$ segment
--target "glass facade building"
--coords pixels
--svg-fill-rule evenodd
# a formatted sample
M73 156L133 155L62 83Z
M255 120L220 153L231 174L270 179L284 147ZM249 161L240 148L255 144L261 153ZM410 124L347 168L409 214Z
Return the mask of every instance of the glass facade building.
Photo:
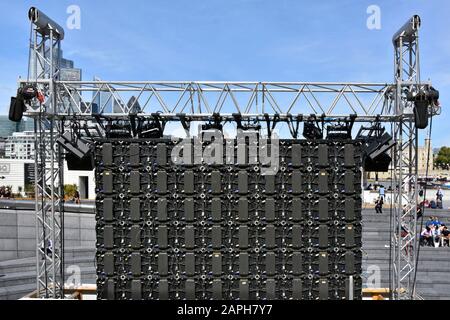
M0 115L0 138L4 138L5 139L12 135L12 134L16 132L29 131L34 131L34 122L32 119L24 117L20 122L14 122L9 120L7 115Z
M95 110L99 113L102 109L104 113L110 113L114 112L113 109L113 100L114 100L111 93L106 89L104 90L106 91L101 90L97 95L95 91L94 91L92 95L93 110ZM102 80L98 77L94 76L93 80L96 81L100 81Z

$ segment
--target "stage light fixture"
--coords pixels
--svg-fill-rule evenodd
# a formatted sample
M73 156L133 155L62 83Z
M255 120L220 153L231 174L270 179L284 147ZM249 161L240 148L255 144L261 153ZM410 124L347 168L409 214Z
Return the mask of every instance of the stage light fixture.
M109 122L109 123L105 125L105 133L107 138L118 138L127 139L132 138L131 129L131 125L128 123L122 123L118 122L114 123L113 122Z
M93 156L90 145L88 142L83 139L79 138L76 134L71 133L70 131L67 131L57 139L57 143L61 145L66 151L65 157L67 164L68 170L94 170L94 165Z
M11 97L10 103L9 116L9 120L15 122L20 122L26 109L25 101L26 102L38 96L38 91L34 85L26 85L18 89L16 97Z
M349 118L327 126L327 136L326 138L330 140L347 140L352 138L352 130L356 116L357 115L351 115Z
M391 135L385 132L385 128L381 126L380 122L377 122L370 127L361 127L357 135L356 139L363 141L363 169L368 172L387 172L392 159L388 154L389 150L395 146L395 141L393 140Z
M90 152L90 147L88 143L84 141L80 138L68 131L67 131L57 139L57 143L58 143L65 149L76 156L80 159L82 159L86 154Z
M68 170L75 171L79 170L82 171L92 171L94 168L94 161L93 156L91 152L90 152L83 157L81 159L72 153L66 153L65 157L67 165Z
M323 127L321 128L320 129L319 124L316 120L315 117L310 117L309 119L304 122L303 135L304 137L308 139L315 140L322 139L323 137Z
M439 106L439 91L433 88L434 87L430 87L416 92L409 92L407 95L407 100L414 102L414 116L415 124L418 129L424 129L428 127L429 119L429 106L434 105Z
M373 158L367 157L365 158L363 163L364 163L363 167L366 172L387 172L389 171L389 167L392 160L392 159L388 154L384 153L383 153L378 156L372 159Z

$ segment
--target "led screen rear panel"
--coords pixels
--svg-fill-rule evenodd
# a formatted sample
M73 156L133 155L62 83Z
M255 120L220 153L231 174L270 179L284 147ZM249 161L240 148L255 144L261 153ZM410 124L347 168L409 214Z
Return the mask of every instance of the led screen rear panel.
M361 299L361 151L359 141L334 141L280 140L279 145L279 165L276 175L264 175L260 164L231 164L239 152L227 160L226 148L237 150L238 141L224 146L224 164L174 164L170 159L175 143L169 140L157 139L140 139L118 140L97 140L95 154L97 193L97 281L98 299L222 299L226 300L293 299Z

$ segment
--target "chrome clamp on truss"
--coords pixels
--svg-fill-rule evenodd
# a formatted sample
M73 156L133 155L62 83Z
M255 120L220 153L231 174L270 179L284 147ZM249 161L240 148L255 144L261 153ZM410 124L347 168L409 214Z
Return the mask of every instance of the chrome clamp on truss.
M177 122L216 121L218 114L223 121L241 119L255 123L267 121L296 119L300 121L306 117L320 117L330 122L344 120L353 114L352 121L369 123L384 122L393 124L391 135L396 143L391 152L395 191L394 202L395 223L392 240L392 297L397 299L414 297L413 274L415 270L417 239L417 128L415 114L415 99L432 90L431 83L420 81L418 33L421 18L414 16L394 35L395 69L394 83L265 82L171 81L63 81L59 79L59 51L64 32L60 26L34 7L29 12L33 33L28 79L19 81L20 87L32 83L45 99L33 99L28 105L26 115L34 118L36 125L36 195L37 290L42 297L63 298L62 286L64 279L63 260L64 252L63 231L63 156L59 144L55 143L64 133L66 124L75 122L85 125L104 119L129 119L133 117ZM440 107L431 103L426 105L427 111L425 118L440 113Z

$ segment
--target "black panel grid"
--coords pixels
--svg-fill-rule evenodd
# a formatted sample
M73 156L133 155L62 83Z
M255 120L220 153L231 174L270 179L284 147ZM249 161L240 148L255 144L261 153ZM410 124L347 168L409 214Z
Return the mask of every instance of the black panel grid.
M174 165L170 159L174 142L161 139L141 139L119 140L97 140L95 152L97 201L96 227L97 237L97 286L99 299L293 299L347 299L349 295L349 277L353 277L354 299L361 299L361 145L359 141L328 141L280 140L279 170L275 176L264 176L259 165L209 165L204 163L193 165ZM235 140L233 147L238 148Z

